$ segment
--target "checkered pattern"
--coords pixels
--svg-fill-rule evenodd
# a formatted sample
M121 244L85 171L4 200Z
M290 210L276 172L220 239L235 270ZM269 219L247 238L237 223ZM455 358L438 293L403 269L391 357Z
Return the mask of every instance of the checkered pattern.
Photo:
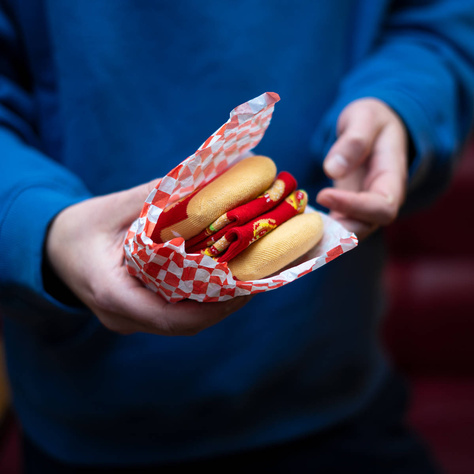
M203 143L199 149L165 176L147 198L139 218L133 223L126 237L124 247L127 266L129 273L141 279L147 287L163 296L168 302L176 302L188 298L203 302L225 301L237 296L253 294L278 288L316 269L357 245L356 237L344 229L334 220L323 214L325 230L323 239L300 264L284 270L277 276L260 280L243 282L234 279L226 263L218 263L209 256L185 253L183 240L180 236L165 243L156 244L149 238L163 209L185 196L242 158L259 143L269 125L275 103L280 99L276 93L266 93L237 107L231 112L229 120ZM308 207L308 212L316 211Z

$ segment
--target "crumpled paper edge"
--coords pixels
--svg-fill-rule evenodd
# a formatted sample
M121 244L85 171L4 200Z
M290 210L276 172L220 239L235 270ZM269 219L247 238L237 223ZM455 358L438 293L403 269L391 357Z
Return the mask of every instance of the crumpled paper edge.
M324 233L321 242L307 254L303 262L285 269L278 274L261 280L245 281L235 280L226 263L219 263L207 255L186 254L184 240L179 236L165 243L156 244L150 238L159 216L164 208L183 197L231 165L247 156L262 138L270 122L274 105L280 99L276 93L266 93L232 110L228 121L204 142L198 150L163 177L145 201L140 217L131 226L125 240L124 246L126 265L130 274L139 278L149 288L170 302L177 302L183 299L191 299L202 302L224 301L238 296L254 294L279 288L313 271L357 246L357 237L325 213L321 213L324 225ZM308 205L307 212L317 212Z

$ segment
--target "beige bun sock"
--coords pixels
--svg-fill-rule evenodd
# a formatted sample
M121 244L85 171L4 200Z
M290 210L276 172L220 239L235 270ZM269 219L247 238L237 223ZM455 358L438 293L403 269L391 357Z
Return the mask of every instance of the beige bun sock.
M307 252L319 242L323 234L323 221L318 211L294 216L261 239L251 245L227 264L234 277L242 281L262 279L278 271Z
M263 156L252 156L242 160L227 170L217 178L197 192L190 200L187 206L187 218L160 231L160 236L163 242L170 240L178 235L187 240L196 235L223 214L232 209L255 198L268 189L275 179L277 170L275 164L270 158Z

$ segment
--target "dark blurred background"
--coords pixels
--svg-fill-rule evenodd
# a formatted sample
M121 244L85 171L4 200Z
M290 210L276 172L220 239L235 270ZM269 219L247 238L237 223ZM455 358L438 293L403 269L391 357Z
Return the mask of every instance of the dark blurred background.
M456 171L451 186L438 202L427 211L398 221L386 231L390 250L390 261L386 274L386 283L390 296L388 314L382 329L387 348L396 367L411 382L412 400L408 417L410 422L425 439L448 474L474 474L474 178L474 140L471 140Z
M412 398L407 420L423 437L447 474L474 474L474 211L474 140L471 140L458 166L451 186L438 202L427 211L400 219L386 230L390 253L390 258L385 277L389 296L387 316L381 329L384 342L395 367L410 383ZM4 365L0 330L0 474L20 474L19 428L11 407Z

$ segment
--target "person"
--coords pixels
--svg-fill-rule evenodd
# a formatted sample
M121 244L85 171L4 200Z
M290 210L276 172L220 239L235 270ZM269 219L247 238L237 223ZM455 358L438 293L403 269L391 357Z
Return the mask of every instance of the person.
M406 394L383 353L377 332L384 305L381 283L384 255L382 229L401 212L429 204L448 183L451 167L471 127L474 99L474 4L467 0L427 0L303 2L204 2L28 1L1 0L0 7L0 296L8 364L15 406L23 428L26 472L175 472L200 467L212 472L232 467L270 472L435 472L437 468L421 444L402 424ZM256 152L272 157L280 170L289 170L317 203L359 236L360 246L325 266L276 291L219 303L182 302L170 305L129 275L123 263L123 238L157 180L191 153L228 118L229 110L268 90L281 95L269 128Z

